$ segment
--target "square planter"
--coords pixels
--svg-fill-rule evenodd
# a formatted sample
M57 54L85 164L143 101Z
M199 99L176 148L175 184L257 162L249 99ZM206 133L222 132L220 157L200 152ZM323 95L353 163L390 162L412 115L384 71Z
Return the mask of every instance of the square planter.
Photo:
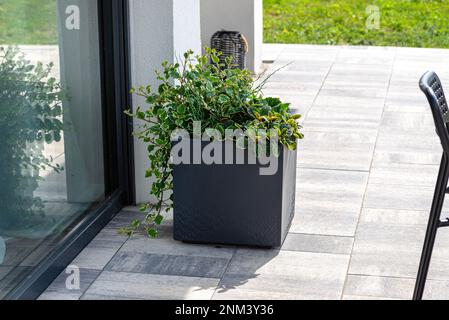
M224 162L226 145L231 143L235 160L238 154L246 159L245 164L215 164L211 165L201 164L185 164L175 165L173 174L174 182L174 236L175 240L187 242L268 247L278 247L282 245L288 233L295 211L296 168L297 152L288 150L281 145L279 151L279 157L272 157L270 161L277 161L278 169L274 175L261 175L259 170L263 167L257 160L257 164L248 164L249 152L238 149L233 142L212 142L221 145ZM211 142L202 142L202 150Z

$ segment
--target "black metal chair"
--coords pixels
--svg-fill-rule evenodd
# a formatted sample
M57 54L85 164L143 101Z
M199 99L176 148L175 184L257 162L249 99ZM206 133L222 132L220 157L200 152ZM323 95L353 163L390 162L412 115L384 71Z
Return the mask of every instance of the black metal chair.
M420 85L421 89L427 97L433 116L437 133L441 141L443 153L432 205L420 264L413 300L421 300L423 296L435 241L436 235L439 228L444 227L449 227L449 218L445 221L441 221L441 214L444 202L445 196L448 192L449 169L449 110L447 102L440 79L435 72L428 72L421 78Z

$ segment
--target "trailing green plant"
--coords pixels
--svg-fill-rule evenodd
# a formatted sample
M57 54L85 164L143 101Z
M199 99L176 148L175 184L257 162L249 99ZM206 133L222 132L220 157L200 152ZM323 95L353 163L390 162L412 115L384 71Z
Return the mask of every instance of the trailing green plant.
M164 220L164 211L169 212L173 207L173 196L167 196L173 188L173 181L172 177L173 165L170 161L172 146L172 133L181 128L193 135L194 122L200 122L204 133L208 129L216 129L224 136L226 130L241 130L245 132L253 130L275 131L281 144L292 150L296 150L298 139L304 138L297 120L302 116L290 114L289 105L276 98L264 97L261 91L265 82L257 86L249 71L237 69L232 63L232 58L226 59L226 63L220 63L221 53L207 48L205 56L195 56L191 50L185 53L181 62L172 64L164 61L162 71L155 72L160 84L155 92L150 86L133 89L132 93L145 98L148 108L144 110L140 107L133 113L127 111L128 115L143 122L140 128L134 135L148 145L150 165L145 177L154 179L150 194L158 200L154 203L143 204L141 210L144 214L143 220L136 220L119 232L130 236L142 227L150 237L157 237L158 227ZM269 134L264 139L271 140ZM262 138L254 136L255 140Z
M63 127L61 120L62 112L62 90L56 80L50 76L53 65L44 66L41 62L33 66L30 61L26 60L17 47L0 48L0 136L2 140L0 144L0 215L0 229L7 230L17 227L24 227L34 225L36 216L38 218L44 215L44 202L33 194L42 179L39 175L39 170L51 168L59 172L64 168L53 164L53 159L45 155L43 151L43 146L61 140L61 134Z

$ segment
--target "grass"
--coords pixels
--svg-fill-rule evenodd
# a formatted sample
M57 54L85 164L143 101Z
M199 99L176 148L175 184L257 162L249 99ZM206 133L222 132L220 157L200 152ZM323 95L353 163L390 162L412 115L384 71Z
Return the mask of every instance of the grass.
M57 44L57 0L0 0L0 44L10 44L14 45L25 44Z
M334 44L343 45L363 45L449 48L449 0L298 0L264 0L264 24L265 42L272 43ZM370 30L365 26L368 16L366 9L368 5L375 5L379 7L381 16L380 21L380 30Z
M265 21L264 25L265 37L265 42L274 43L335 44L425 47L432 47L449 48L449 0L294 0L264 0ZM0 44L57 44L57 0L0 0ZM381 18L379 30L370 30L366 28L367 15L366 10L367 5L377 5L380 9Z

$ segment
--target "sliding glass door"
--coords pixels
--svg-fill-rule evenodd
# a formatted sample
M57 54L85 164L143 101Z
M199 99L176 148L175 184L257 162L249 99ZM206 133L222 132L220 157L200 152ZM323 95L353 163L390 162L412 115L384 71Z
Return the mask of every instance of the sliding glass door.
M16 291L16 297L37 295L26 291L44 286L63 266L89 239L119 208L126 201L127 181L127 160L122 153L127 151L127 127L121 113L122 103L126 103L126 62L123 48L126 43L124 1L64 0L0 0L0 299L7 297Z

